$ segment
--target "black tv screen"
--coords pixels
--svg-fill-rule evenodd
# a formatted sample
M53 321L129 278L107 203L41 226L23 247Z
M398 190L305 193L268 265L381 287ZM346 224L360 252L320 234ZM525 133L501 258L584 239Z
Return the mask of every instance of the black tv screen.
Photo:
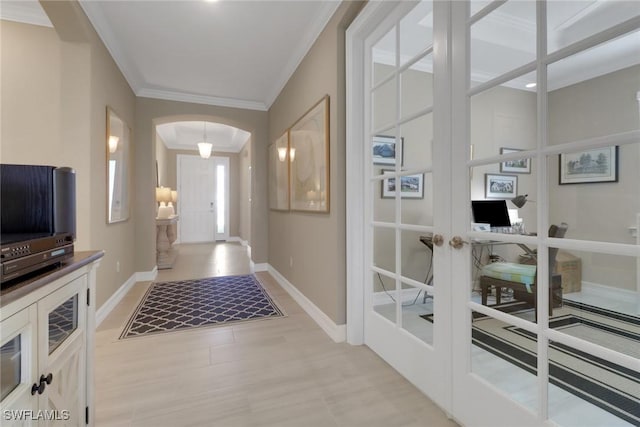
M472 202L472 211L475 223L488 223L492 227L510 227L511 225L505 200L476 200Z

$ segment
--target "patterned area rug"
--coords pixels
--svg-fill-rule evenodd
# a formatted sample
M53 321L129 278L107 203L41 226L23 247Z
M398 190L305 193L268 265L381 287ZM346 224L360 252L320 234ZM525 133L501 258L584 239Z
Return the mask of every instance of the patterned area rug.
M193 280L153 283L138 306L121 334L120 339L202 327L233 323L243 321L279 317L285 315L275 304L254 275L243 275L206 278Z
M549 382L599 407L636 426L640 425L640 374L636 372L557 342L549 342ZM563 308L553 309L553 315L549 323L550 328L611 348L637 358L640 341L640 318L615 312L584 304L565 300ZM472 334L474 344L494 354L535 375L537 370L537 337L526 330L506 324L489 317L483 316L474 319ZM523 310L518 316L534 318L531 310Z

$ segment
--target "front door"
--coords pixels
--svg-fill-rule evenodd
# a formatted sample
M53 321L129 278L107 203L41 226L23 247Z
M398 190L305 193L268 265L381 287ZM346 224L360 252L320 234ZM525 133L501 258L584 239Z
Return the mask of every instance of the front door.
M215 164L212 158L204 159L198 156L178 155L178 189L179 199L178 204L180 217L179 226L180 243L214 242L215 238L216 211L215 206Z

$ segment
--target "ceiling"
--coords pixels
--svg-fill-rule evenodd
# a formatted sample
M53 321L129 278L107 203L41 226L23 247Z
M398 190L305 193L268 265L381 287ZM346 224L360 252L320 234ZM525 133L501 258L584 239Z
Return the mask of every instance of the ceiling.
M137 96L267 111L339 5L338 0L252 1L210 0L140 1L113 1L79 0L82 7ZM473 25L471 35L472 50L471 73L474 84L482 83L535 59L535 7L533 2L509 1ZM548 8L549 50L552 51L640 14L640 1L575 0L550 2ZM555 89L640 63L640 32L635 32L551 65L549 69L549 89ZM400 57L403 62L416 55L432 41L433 15L430 3L424 2L417 5L401 22ZM202 122L180 122L159 126L158 131L169 148L195 148L195 143L202 139ZM37 1L26 0L12 1L2 0L1 18L52 26ZM207 135L215 150L238 151L249 137L237 129L211 123L207 126ZM391 32L379 40L373 48L374 62L394 64L395 35ZM535 81L534 72L508 81L505 85L526 90L525 85ZM411 67L425 71L432 71L431 55ZM488 0L472 0L471 9L474 14L488 4Z

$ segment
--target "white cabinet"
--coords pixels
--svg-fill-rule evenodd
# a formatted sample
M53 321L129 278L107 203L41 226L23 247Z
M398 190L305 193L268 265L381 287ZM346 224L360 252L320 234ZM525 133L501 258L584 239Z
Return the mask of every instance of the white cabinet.
M94 260L50 281L41 282L25 295L0 307L1 361L1 425L6 426L79 426L92 425L93 375L93 353L95 320L95 308L93 298L95 291L95 267L98 261Z

